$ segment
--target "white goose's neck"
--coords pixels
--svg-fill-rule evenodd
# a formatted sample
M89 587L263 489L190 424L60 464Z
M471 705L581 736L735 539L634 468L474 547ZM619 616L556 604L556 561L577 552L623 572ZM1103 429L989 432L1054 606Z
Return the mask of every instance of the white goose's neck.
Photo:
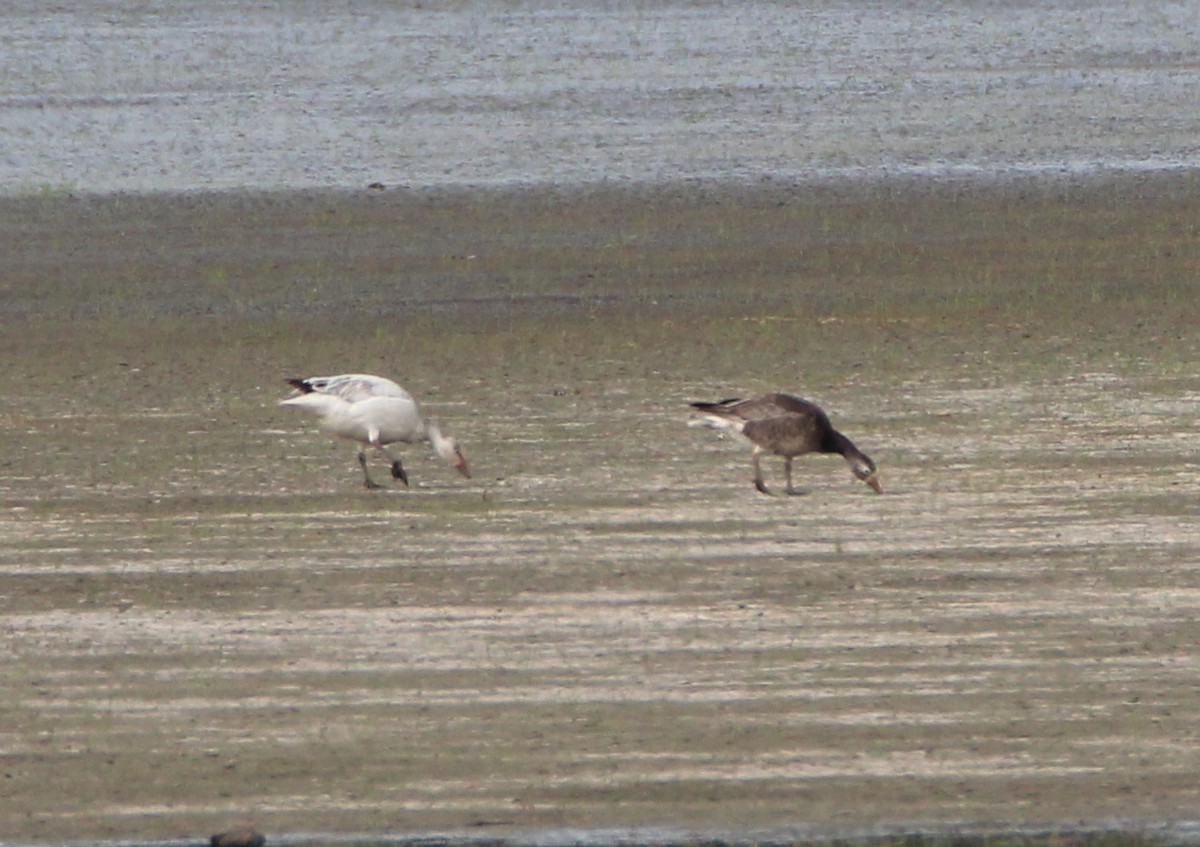
M453 463L455 456L454 442L444 435L438 426L431 422L425 422L425 436L429 441L436 453L446 461Z

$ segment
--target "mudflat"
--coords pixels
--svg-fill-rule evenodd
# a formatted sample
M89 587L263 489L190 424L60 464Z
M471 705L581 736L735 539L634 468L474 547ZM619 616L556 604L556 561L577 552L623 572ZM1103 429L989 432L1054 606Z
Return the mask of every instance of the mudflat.
M1200 802L1196 644L1200 638L1199 407L1200 181L1193 171L1072 180L688 183L622 188L48 196L0 199L0 341L7 387L0 415L0 840L193 838L246 822L269 834L672 825L730 830L796 824L840 827L915 821L999 824L1193 818ZM405 384L463 445L476 477L465 481L420 446L404 451L412 486L365 491L349 445L331 442L295 410L277 407L290 376L377 372ZM797 460L802 496L763 497L751 486L748 448L688 425L688 402L781 389L813 398L880 467L884 496L856 482L838 456Z

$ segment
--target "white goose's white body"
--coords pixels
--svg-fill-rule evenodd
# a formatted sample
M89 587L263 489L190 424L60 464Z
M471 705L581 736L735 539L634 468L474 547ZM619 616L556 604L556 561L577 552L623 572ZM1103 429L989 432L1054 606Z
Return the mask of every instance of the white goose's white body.
M442 433L438 427L424 418L414 398L398 384L386 378L364 374L346 374L335 376L288 380L301 393L281 401L280 405L310 409L320 416L320 427L331 434L372 447L390 459L392 475L407 484L407 476L399 460L384 447L388 444L429 441L439 456L470 478L469 467L455 439ZM367 473L365 453L360 449L358 458L367 488L378 487Z

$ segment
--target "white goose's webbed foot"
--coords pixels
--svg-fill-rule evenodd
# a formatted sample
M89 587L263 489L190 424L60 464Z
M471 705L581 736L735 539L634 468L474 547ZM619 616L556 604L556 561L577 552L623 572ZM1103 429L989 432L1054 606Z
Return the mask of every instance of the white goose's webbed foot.
M372 432L370 442L372 447L383 457L389 462L389 468L391 475L394 479L400 480L405 486L409 485L407 474L399 458L391 453L383 444L380 439L378 432Z
M367 466L367 461L365 453L361 451L356 455L363 472L364 480L364 485L367 489L372 490L382 489L384 487L373 481L370 477Z

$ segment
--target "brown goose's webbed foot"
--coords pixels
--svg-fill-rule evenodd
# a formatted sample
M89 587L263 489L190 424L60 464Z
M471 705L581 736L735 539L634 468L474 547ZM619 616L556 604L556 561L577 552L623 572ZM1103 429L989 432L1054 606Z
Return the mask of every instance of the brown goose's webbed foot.
M786 494L795 496L802 493L794 488L793 481L793 461L791 456L784 457L784 463L786 483Z
M765 486L760 461L760 451L756 448L752 455L752 463L754 474L754 483L755 487L759 492L767 495L771 495L770 490Z

